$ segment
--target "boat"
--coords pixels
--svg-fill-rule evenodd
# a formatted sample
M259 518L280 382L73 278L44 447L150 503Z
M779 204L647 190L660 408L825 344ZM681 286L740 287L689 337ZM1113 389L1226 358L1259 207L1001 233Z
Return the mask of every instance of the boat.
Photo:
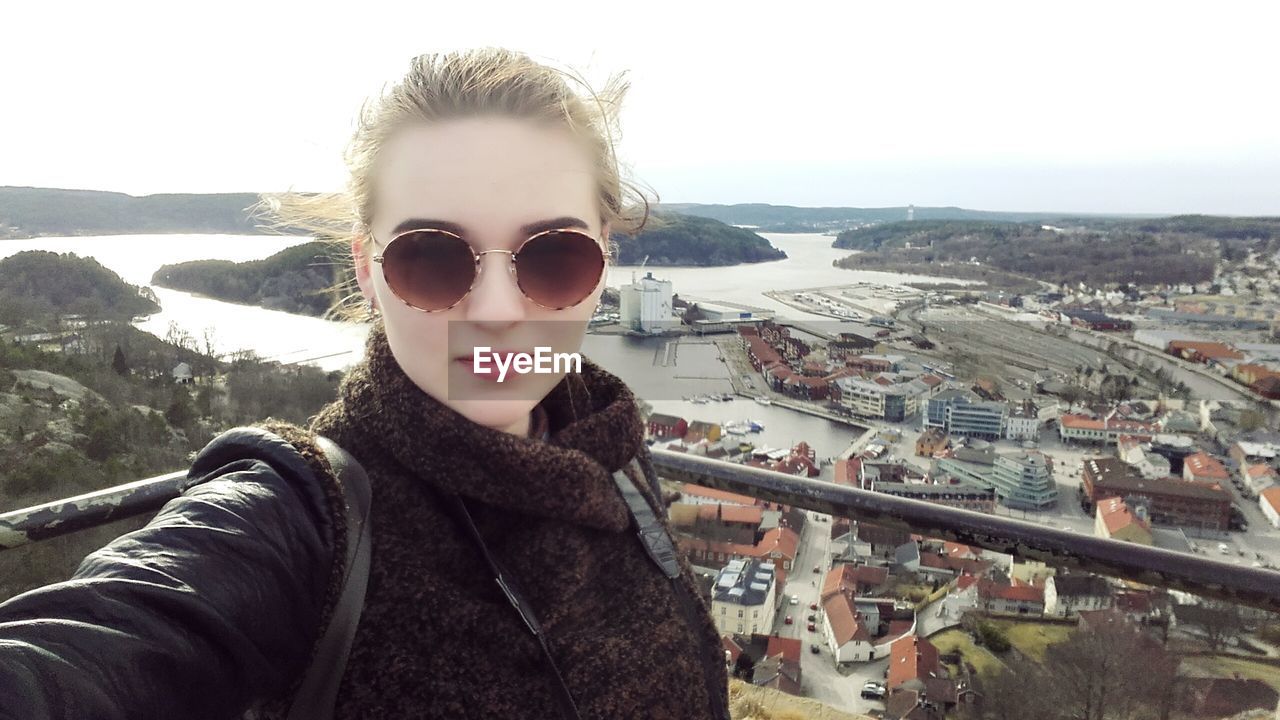
M692 398L689 401L695 404L706 404L710 401L708 399L702 396L696 396Z
M720 399L723 401L731 401L735 399L735 395L729 393L722 394Z
M764 430L764 424L751 420L747 421L749 428L750 432L756 433L760 432Z
M754 401L762 405L771 405L772 401L768 398L763 396L755 396Z

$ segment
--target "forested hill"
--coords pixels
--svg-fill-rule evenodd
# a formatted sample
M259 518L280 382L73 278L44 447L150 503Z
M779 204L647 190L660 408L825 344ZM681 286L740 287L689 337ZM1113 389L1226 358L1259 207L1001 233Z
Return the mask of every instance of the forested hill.
M785 259L786 254L771 245L768 240L750 230L739 228L708 218L664 212L653 215L649 225L636 237L614 236L614 241L618 244L619 256L614 263L621 265L638 265L648 256L648 266L723 266Z
M309 242L287 248L265 259L238 263L225 260L201 260L161 266L153 275L152 283L159 286L190 292L230 302L256 305L283 311L320 317L338 299L330 290L343 274L351 259L335 255L330 246L317 242Z
M101 265L97 260L69 253L59 254L47 251L24 251L0 260L0 323L17 325L48 316L76 314L89 318L127 320L161 311L149 290L126 283L114 272Z
M912 266L926 273L934 266L975 263L1048 282L1096 284L1114 282L1145 284L1193 283L1212 279L1218 258L1241 258L1249 252L1280 252L1280 218L1229 218L1206 216L1181 216L1157 219L1129 220L1091 219L1052 227L1037 223L1007 223L957 220L897 222L840 232L832 246L864 251L839 262L842 266L863 269Z
M2 186L0 190L0 238L161 233L259 234L263 231L255 227L259 221L252 218L248 209L259 200L256 193L199 194L158 194L136 197L119 192Z

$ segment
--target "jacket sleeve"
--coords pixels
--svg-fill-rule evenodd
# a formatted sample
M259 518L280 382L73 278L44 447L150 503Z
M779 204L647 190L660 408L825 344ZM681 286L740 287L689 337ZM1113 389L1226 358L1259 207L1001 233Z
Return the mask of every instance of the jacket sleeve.
M304 670L319 629L333 557L333 520L313 472L294 446L276 434L249 427L230 430L211 441L195 458L180 496L168 502L146 526L121 536L86 557L69 580L28 591L0 604L0 718L10 720L181 718L219 720L237 717L257 700L280 696Z

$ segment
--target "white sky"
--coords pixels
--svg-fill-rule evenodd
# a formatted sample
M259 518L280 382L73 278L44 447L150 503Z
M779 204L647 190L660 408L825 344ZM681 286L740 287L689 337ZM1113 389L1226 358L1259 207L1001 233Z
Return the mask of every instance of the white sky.
M1280 214L1280 48L1274 35L1280 10L1276 3L980 2L601 2L289 3L8 2L0 12L0 185L71 187L147 193L339 189L344 181L341 153L360 102L403 74L412 55L486 45L509 47L580 69L597 87L609 73L627 69L633 87L624 107L621 158L667 202L760 202L814 206L955 205L978 209L1088 212Z

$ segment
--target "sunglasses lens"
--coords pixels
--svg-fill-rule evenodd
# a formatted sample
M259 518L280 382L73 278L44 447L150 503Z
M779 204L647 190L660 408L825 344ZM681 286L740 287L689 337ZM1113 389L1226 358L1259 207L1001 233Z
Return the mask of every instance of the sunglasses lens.
M605 265L603 252L598 242L590 236L576 232L556 231L538 236L525 243L518 253L517 278L522 292L537 304L550 309L560 309L577 305L590 295L600 281Z
M422 310L434 311L446 309L458 303L469 292L475 277L475 261L469 245L459 237L443 232L431 230L418 230L398 237L388 245L384 253L383 270L390 289L407 304Z

